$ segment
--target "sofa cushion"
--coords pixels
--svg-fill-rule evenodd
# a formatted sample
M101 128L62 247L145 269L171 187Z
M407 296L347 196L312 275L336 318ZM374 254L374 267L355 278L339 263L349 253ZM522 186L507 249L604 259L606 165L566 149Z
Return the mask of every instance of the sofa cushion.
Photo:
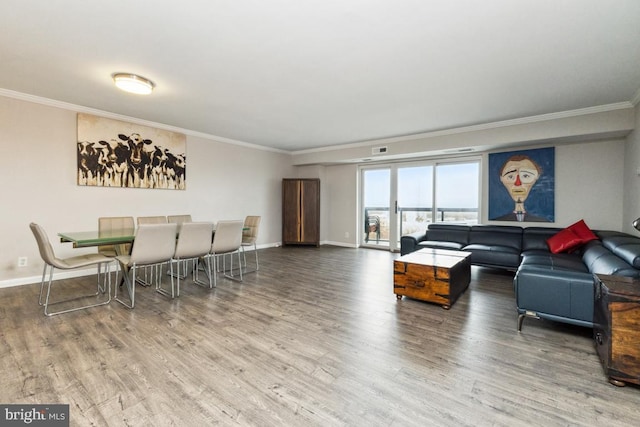
M634 267L613 253L599 242L594 241L589 243L585 249L582 259L585 264L591 273L635 277L640 277L640 270L635 269Z
M498 266L502 268L511 268L516 269L520 262L520 252L512 247L496 245L471 244L464 247L463 250L471 252L471 263L477 265L494 266Z
M543 267L552 270L575 271L585 273L589 273L589 271L583 262L581 256L574 254L564 254L566 253L554 254L549 253L545 254L535 252L530 252L523 255L522 261L520 265L520 268L532 266Z
M436 223L432 224L429 224L427 231L427 241L446 242L454 242L459 243L461 247L469 243L469 226L450 224L443 224Z
M522 235L523 231L522 227L510 226L475 225L477 226L472 226L469 235L469 244L475 244L499 247L501 246L511 248L520 253L522 245Z
M547 242L552 253L571 252L590 241L598 239L598 236L592 232L583 220L580 220L560 231L556 234L548 239Z
M565 228L554 235L547 240L550 252L556 254L563 252L569 252L583 244L582 239L577 235L569 228Z
M640 239L623 233L612 234L612 233L607 235L601 235L602 243L608 249L631 265L636 268L640 268Z
M562 230L560 228L544 227L528 227L523 230L522 247L522 252L526 253L534 251L538 252L549 253L549 247L546 240Z
M573 224L568 227L573 232L581 239L583 243L587 244L586 243L592 240L597 240L598 236L594 234L584 221L585 220L580 220Z
M445 249L454 250L461 250L464 246L460 243L447 241L436 241L428 240L420 242L417 246L417 250L425 248Z

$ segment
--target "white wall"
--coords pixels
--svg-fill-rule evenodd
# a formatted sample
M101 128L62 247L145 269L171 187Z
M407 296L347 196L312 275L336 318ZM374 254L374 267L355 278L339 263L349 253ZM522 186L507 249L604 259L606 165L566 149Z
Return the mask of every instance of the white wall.
M640 123L640 106L636 106L635 129L627 138L625 149L624 174L625 179L624 192L624 202L623 231L636 235L640 235L640 233L632 227L632 223L636 218L640 217Z
M76 112L60 108L0 96L0 146L3 158L0 177L3 184L0 219L0 287L38 281L43 267L35 241L28 226L31 221L40 223L48 233L57 254L63 257L94 251L96 249L74 249L68 244L60 244L55 233L62 231L93 230L97 228L97 218L101 216L191 214L195 220L243 219L247 215L262 215L262 221L258 242L259 246L276 245L281 239L281 178L295 174L290 155L243 147L187 135L187 187L185 191L88 187L76 186ZM29 266L17 268L17 259L22 256L28 257Z
M44 225L59 256L69 256L93 250L72 249L69 244L61 244L56 239L56 232L95 229L98 216L178 214L189 213L197 220L214 220L240 218L254 213L263 218L258 244L262 246L276 245L281 239L281 179L288 177L321 178L321 242L357 247L359 229L358 212L358 166L354 164L293 167L291 155L239 146L187 135L187 191L80 187L76 185L76 112L0 96L0 146L3 156L0 178L3 182L0 230L0 287L38 281L42 266L35 242L28 228L29 222L34 221ZM583 217L591 228L634 231L629 223L640 215L640 177L636 172L640 164L640 134L637 130L625 138L577 143L556 143L556 226L563 227ZM486 223L486 167L483 167L482 223ZM18 268L16 260L21 256L28 256L29 267ZM636 130L640 125L640 114L635 108L634 118ZM465 136L472 142L475 133L469 132ZM487 152L481 154L486 164Z
M616 139L604 141L566 144L556 146L555 155L556 178L555 187L555 223L527 223L523 226L544 226L565 227L582 218L592 229L623 230L624 179L625 139ZM300 167L306 177L323 177L323 189L330 193L327 202L321 206L321 214L323 218L321 234L324 242L347 246L357 246L359 229L357 200L358 190L358 165L343 165L319 167ZM514 225L513 222L487 221L488 172L486 165L488 154L484 153L482 157L482 168L483 196L481 202L481 222L502 225ZM349 238L345 237L345 232L349 232ZM524 149L535 147L520 147Z
M624 139L564 145L558 145L555 149L555 223L524 223L523 226L544 226L565 227L583 218L590 228L622 231L623 195L624 175L622 166L624 162ZM485 167L483 181L483 208L482 223L488 223L488 210L487 206L488 180L486 174L491 172ZM506 225L514 225L514 222L505 222L491 221L491 224ZM487 155L483 159L486 165Z
M358 188L359 184L359 180L358 176L359 172L357 165L341 165L339 166L330 166L326 168L326 174L325 185L330 193L329 204L323 212L328 219L328 229L325 235L325 240L329 243L345 246L356 246L357 236L359 229L358 214L359 210L358 198L359 192ZM344 234L348 232L348 237Z

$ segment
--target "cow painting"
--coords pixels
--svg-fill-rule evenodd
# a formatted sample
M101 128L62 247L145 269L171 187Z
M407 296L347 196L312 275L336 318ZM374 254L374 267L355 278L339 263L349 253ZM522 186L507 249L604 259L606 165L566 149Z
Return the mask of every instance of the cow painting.
M165 189L186 189L186 174L185 135L130 124L80 113L78 117L77 168L77 183L82 186L96 186Z

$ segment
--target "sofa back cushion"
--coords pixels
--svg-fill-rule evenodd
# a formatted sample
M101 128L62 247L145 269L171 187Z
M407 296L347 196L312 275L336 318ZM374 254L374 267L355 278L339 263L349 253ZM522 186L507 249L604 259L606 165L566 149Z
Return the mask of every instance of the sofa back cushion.
M631 265L605 247L600 241L594 240L586 245L583 255L583 261L591 273L598 274L615 275L633 277L640 277L640 270L636 269Z
M512 248L520 252L522 247L522 236L523 230L521 227L513 226L482 225L472 226L469 235L469 244L479 244L491 246L504 246Z
M605 233L598 233L602 240L602 244L613 253L627 262L636 268L640 268L640 238L628 234L617 232L607 232Z
M469 244L469 232L470 228L469 226L449 224L442 224L434 223L429 225L427 231L427 240L431 241L448 242L454 242L458 243L462 246Z
M561 229L560 228L544 227L528 227L523 230L522 252L534 250L550 251L546 240L558 233Z

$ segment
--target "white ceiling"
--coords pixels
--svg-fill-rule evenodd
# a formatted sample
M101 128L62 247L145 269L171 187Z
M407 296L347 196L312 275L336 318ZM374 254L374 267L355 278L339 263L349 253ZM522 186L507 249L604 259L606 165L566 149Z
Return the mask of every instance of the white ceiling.
M193 0L171 1L1 0L0 5L0 88L163 124L233 140L290 151L399 136L637 100L640 86L640 0ZM153 94L147 97L123 93L112 86L111 73L132 72L151 78L157 86Z

